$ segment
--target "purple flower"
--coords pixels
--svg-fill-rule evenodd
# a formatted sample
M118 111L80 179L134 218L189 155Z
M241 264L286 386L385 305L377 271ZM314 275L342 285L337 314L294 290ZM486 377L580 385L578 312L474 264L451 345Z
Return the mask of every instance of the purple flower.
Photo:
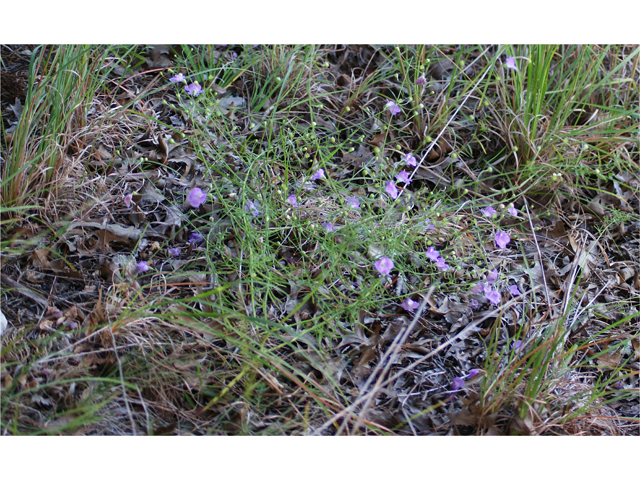
M473 369L469 371L468 377L469 379L473 378L476 375L481 373L479 369Z
M296 195L294 194L293 194L289 196L286 201L295 208L298 208L299 206Z
M246 206L245 204L245 211L249 212L250 211L253 215L257 217L260 214L259 207L260 206L258 201L248 201Z
M497 290L493 290L489 288L488 291L485 287L485 295L487 299L490 302L495 305L499 304L501 300L501 298L500 294Z
M508 213L513 216L518 217L518 212L513 205L510 205L508 209Z
M403 182L407 184L411 183L412 180L409 177L407 172L403 170L398 174L394 177L396 178L398 182Z
M132 196L134 196L130 193L124 196L123 200L127 208L130 208L131 206Z
M168 248L168 252L170 256L174 257L178 257L180 255L180 251L179 248Z
M207 196L198 186L190 191L187 197L188 203L194 208L198 208L201 204L205 202Z
M185 90L189 95L196 96L200 95L203 91L202 87L198 84L197 83L193 83L185 87Z
M400 108L394 101L390 100L386 102L386 108L388 108L392 116L393 116L401 112Z
M518 69L514 57L507 57L504 65L506 68L518 71Z
M411 312L415 311L418 307L419 303L414 301L409 298L407 298L400 306L407 311Z
M405 160L406 165L415 167L417 166L416 157L410 153L407 153L404 160Z
M142 261L137 264L137 270L142 273L144 273L148 271L150 267L149 267L147 263L143 261Z
M385 191L395 200L398 196L398 191L393 181L388 181L385 187Z
M194 245L202 241L203 237L202 235L196 232L194 232L190 234L188 239L191 244Z
M179 82L183 82L184 80L184 75L181 73L178 74L170 78L169 81L173 83Z
M334 231L334 227L332 223L328 222L323 222L322 225L325 231L329 232L333 232Z
M374 266L378 272L382 275L388 275L394 267L394 264L392 260L386 257L383 257L374 263Z
M353 197L348 197L346 200L346 202L351 208L358 209L360 208L360 204L358 199L357 198L352 196Z
M426 79L424 75L422 75L416 80L416 84L419 85L424 85L426 83Z
M433 230L436 228L434 224L429 220L427 219L424 223L425 229L428 230Z
M497 280L498 276L498 273L496 269L495 269L487 275L487 282L491 284L492 283L493 283Z
M426 252L427 257L432 261L436 262L438 258L440 258L439 252L433 247L431 245Z
M455 377L452 382L452 389L457 392L458 391L463 389L464 387L464 380L460 377Z
M511 349L517 350L521 348L523 344L524 343L520 340L516 340L518 341L513 342L511 346L513 348Z
M508 287L509 291L510 292L512 296L520 296L521 294L521 293L516 285L512 285Z
M436 264L437 268L441 271L445 271L449 269L449 267L441 256L436 259Z
M506 232L500 231L496 234L495 238L495 242L499 248L504 249L510 241L511 240L509 236Z
M469 291L473 294L480 294L484 292L486 286L483 282L479 282L472 286Z
M478 301L474 299L470 299L468 306L473 310L474 310L478 309L480 305L479 305Z
M489 206L484 209L481 210L481 213L486 217L491 217L498 212L493 208L494 207Z
M321 168L320 168L311 176L311 180L317 180L325 177L325 173L323 169Z

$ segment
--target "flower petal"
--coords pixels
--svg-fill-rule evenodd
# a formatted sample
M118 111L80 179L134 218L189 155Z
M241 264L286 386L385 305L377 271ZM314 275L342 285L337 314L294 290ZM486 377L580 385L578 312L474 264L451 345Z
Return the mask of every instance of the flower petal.
M503 231L498 231L495 237L495 241L498 247L502 249L506 248L507 244L511 241L511 239L507 233Z
M187 202L194 208L198 208L206 200L207 196L198 186L190 191L187 197Z
M295 208L298 208L299 206L296 195L294 194L293 194L289 196L286 201Z
M509 291L512 296L518 296L522 295L517 286L516 285L512 285L508 287Z
M392 116L393 116L401 112L400 108L394 101L390 100L386 102L386 108L388 108Z
M430 246L426 252L427 257L432 261L435 262L439 258L440 258L439 252L432 246Z
M389 257L383 257L374 263L374 266L378 272L382 275L388 275L394 267L394 263Z
M497 213L497 212L493 207L489 206L479 211L486 217L492 217L493 215Z
M346 200L346 202L351 208L358 209L360 208L360 204L358 199L357 198L352 196L353 197L348 197Z
M325 177L325 173L323 169L321 168L320 168L311 176L311 180L317 180Z
M397 182L403 182L407 184L411 183L412 180L409 177L407 172L403 170L398 174L394 177L399 181Z
M398 191L393 181L388 181L385 187L385 191L395 200L398 196Z
M492 283L493 283L497 280L498 276L498 274L497 269L495 269L487 275L487 282L491 284Z
M460 377L455 377L452 382L452 389L457 392L458 391L463 389L464 387L464 380Z
M487 299L490 302L495 305L499 304L501 300L501 297L499 292L495 290L489 290L485 295Z
M419 303L412 300L413 299L407 298L400 306L407 311L413 312L414 311L419 307Z
M144 273L148 271L150 267L149 267L147 263L143 261L142 261L137 264L137 270L142 273Z
M324 230L328 232L332 232L334 231L334 227L332 223L328 222L323 222L322 225Z

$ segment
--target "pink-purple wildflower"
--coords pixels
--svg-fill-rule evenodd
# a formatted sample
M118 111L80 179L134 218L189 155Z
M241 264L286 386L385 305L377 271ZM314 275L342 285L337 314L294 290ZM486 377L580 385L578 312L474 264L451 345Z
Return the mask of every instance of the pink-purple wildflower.
M405 160L406 165L415 167L417 166L416 157L410 153L407 153L404 160Z
M190 95L192 96L196 96L200 95L203 91L202 87L198 84L197 83L193 83L185 87L185 91Z
M516 285L512 285L508 287L509 291L512 296L518 296L522 295L517 286Z
M494 207L489 206L485 208L480 210L482 214L486 217L491 217L498 212L493 208Z
M328 222L324 222L322 223L323 229L327 232L333 232L334 230L334 226L332 223Z
M487 282L491 284L495 282L497 280L498 276L498 274L497 269L495 269L487 275Z
M188 239L191 244L194 245L202 241L203 240L203 236L200 233L194 232L190 234Z
M250 212L255 216L259 216L260 212L259 208L260 206L258 201L248 201L246 206L245 204L245 211Z
M468 375L468 379L472 379L475 375L477 375L481 373L479 369L473 369L471 370L470 370Z
M510 205L508 209L508 213L513 216L516 217L518 217L518 212L513 205Z
M449 269L449 267L442 257L438 257L436 260L436 267L441 271L445 271Z
M455 377L452 382L452 390L456 392L462 390L464 387L464 380L460 377Z
M401 307L407 311L412 312L414 311L419 307L419 303L412 300L413 299L407 298L405 301L400 304Z
M485 296L488 301L495 305L499 304L501 300L501 298L500 293L496 290L494 290L489 287L489 289L485 288Z
M407 172L403 170L395 176L398 182L403 182L406 184L412 183L411 182L412 180L410 179L408 174Z
M142 261L137 264L137 270L142 273L144 273L148 271L150 267L149 267L147 263L143 261Z
M424 75L422 75L416 80L416 84L419 85L424 85L426 83L426 79Z
M385 191L391 196L391 198L395 200L398 196L398 191L393 181L388 181L385 187Z
M524 343L520 340L516 340L518 341L513 342L511 346L513 348L511 349L517 350L521 348L522 348L523 344Z
M286 201L295 208L298 208L299 206L297 198L295 194L293 194L289 196Z
M517 64L516 66L515 58L511 56L510 56L508 57L507 57L504 65L506 68L518 71Z
M182 82L185 80L184 75L181 73L178 74L170 78L169 81L173 83Z
M320 168L311 176L311 180L317 180L325 177L325 174L324 169Z
M506 248L507 244L509 243L511 239L507 233L503 231L498 231L495 237L495 241L498 247L502 249Z
M207 196L198 186L190 191L187 197L187 201L193 208L197 208L205 202Z
M427 219L423 224L426 230L433 230L436 228L434 224L429 220Z
M435 262L440 256L438 251L432 246L431 246L426 250L426 255L431 261Z
M124 196L123 200L127 208L130 208L133 195L130 193Z
M400 108L394 101L390 100L386 102L386 108L388 108L392 116L393 116L401 112Z
M379 273L384 276L388 275L394 268L394 264L392 260L387 257L381 257L378 261L374 262L374 266Z
M357 198L352 196L353 197L348 197L346 200L347 206L348 204L351 208L358 209L360 208L360 204L358 199Z
M180 255L180 251L179 248L171 248L171 247L167 249L167 250L170 256L174 257L178 257Z

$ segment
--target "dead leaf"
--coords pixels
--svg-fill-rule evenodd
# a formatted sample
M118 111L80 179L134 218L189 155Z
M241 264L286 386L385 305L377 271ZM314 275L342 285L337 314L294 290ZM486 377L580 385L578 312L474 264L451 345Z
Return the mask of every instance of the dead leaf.
M618 367L620 365L621 355L616 352L605 352L596 359L597 364L601 367L614 368Z

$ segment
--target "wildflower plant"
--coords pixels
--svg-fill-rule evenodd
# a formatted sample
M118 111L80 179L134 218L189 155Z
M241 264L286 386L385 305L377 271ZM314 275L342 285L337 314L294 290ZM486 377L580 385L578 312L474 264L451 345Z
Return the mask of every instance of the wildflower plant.
M199 208L206 200L207 196L198 186L190 191L187 197L187 201L190 206L194 208Z
M386 276L390 274L394 267L394 262L390 258L386 257L381 257L378 261L374 262L374 267L382 276Z

